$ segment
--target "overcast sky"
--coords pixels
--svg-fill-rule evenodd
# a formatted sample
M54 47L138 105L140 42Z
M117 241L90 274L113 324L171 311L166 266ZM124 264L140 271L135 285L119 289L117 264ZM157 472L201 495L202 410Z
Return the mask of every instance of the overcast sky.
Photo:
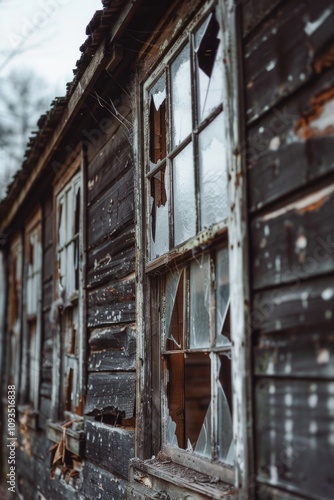
M101 0L0 0L0 28L1 32L0 51L0 78L5 76L12 69L25 67L32 68L49 82L52 94L63 95L65 91L65 84L73 79L72 70L75 66L76 61L80 56L79 46L86 40L85 29L95 11L102 8Z

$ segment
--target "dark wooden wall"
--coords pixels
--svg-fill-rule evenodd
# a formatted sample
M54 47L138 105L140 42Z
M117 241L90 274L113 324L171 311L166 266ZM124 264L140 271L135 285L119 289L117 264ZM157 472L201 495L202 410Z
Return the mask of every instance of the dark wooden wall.
M125 480L128 476L129 461L134 455L135 371L136 334L135 329L135 276L134 197L132 148L132 128L129 98L123 94L118 101L119 120L110 118L110 126L107 134L100 134L99 139L88 151L87 196L87 306L88 365L87 397L85 411L85 434L86 438L83 494L90 498L93 491L97 494L96 478L101 476L101 498L125 499ZM108 493L104 492L103 477L108 477Z
M334 114L334 4L328 1L250 1L243 3L243 49L246 114L246 139L242 149L247 153L252 283L252 323L254 370L254 401L256 464L258 498L303 498L314 499L334 497L333 465L334 461L334 337L333 333L334 277L333 217L334 209Z

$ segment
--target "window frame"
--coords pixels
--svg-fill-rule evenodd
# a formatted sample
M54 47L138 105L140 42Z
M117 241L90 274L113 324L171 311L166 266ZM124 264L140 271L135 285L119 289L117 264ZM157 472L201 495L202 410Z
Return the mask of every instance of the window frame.
M248 234L247 217L247 198L245 178L246 172L242 150L244 127L242 92L242 72L238 63L241 59L241 37L240 6L231 0L209 2L194 16L199 23L210 9L216 7L218 22L223 34L222 41L224 45L224 86L227 99L224 103L226 144L226 161L229 179L229 212L228 216L229 236L228 244L230 267L231 330L233 344L232 355L232 379L238 378L239 384L233 384L233 432L236 456L233 474L226 473L222 467L206 461L202 463L201 471L221 478L234 483L247 498L252 498L253 493L251 489L253 441L252 435L251 380L251 357L249 307ZM176 28L164 52L158 56L157 64L153 65L149 55L148 63L137 77L136 83L138 90L136 97L137 109L135 127L138 137L138 146L135 146L136 164L136 183L138 187L136 195L136 216L139 223L136 228L136 236L139 246L137 257L137 273L138 277L137 298L137 308L138 312L137 325L139 333L137 359L139 368L137 379L137 423L136 456L139 462L159 453L161 412L156 406L156 399L160 393L160 360L152 359L152 353L156 351L157 335L151 336L149 317L153 321L158 321L158 313L150 308L151 301L155 299L155 291L150 288L149 276L158 275L160 265L181 262L193 252L191 242L186 242L151 262L147 260L147 238L149 231L148 211L146 207L146 163L144 151L147 146L141 139L148 128L147 115L143 99L145 85L151 75L150 82L158 80L160 70L156 68L171 47L176 51L182 45L185 34L181 35L175 41ZM226 232L226 225L218 224L197 234L199 243L210 247L215 239L220 240ZM194 468L193 455L179 456L177 451L171 450L172 459L188 467ZM152 37L150 43L157 43L156 38ZM145 119L142 123L143 110L145 114Z
M79 233L64 245L70 244L77 236L78 246L78 289L68 297L63 297L62 305L63 313L60 329L60 336L54 336L53 355L53 371L52 376L54 388L52 395L52 421L62 421L83 418L85 394L86 336L84 317L84 238L84 170L84 153L79 146L66 162L58 173L54 181L53 198L54 215L53 217L55 257L54 262L54 305L61 299L58 266L58 199L65 193L69 185L72 190L79 179L80 193L80 210ZM66 355L64 341L67 332L64 331L65 316L67 307L74 311L77 307L78 317L77 344L77 361L78 369L77 380L79 401L78 401L79 414L65 408L66 381L64 375L65 359Z
M23 311L23 347L22 356L24 356L24 361L22 364L22 386L21 403L37 414L39 410L39 400L41 357L42 325L42 272L43 268L42 245L42 210L40 205L26 224L24 234L25 242L23 260L24 258ZM37 239L36 248L34 248L33 263L38 268L32 269L32 276L29 269L30 261L30 239L35 233L37 234ZM29 285L34 280L36 297L35 310L32 312L28 310L28 303L31 292ZM35 340L34 344L36 349L35 357L31 352L30 327L33 321L35 325ZM32 367L35 373L31 378L31 371Z

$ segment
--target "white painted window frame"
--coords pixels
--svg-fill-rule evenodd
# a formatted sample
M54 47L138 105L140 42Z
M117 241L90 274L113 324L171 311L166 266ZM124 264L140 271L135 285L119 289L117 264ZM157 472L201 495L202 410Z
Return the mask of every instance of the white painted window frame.
M218 20L223 36L225 62L224 82L227 101L224 105L225 121L226 155L229 177L229 244L231 315L233 404L233 432L235 448L234 484L238 490L238 497L244 499L253 497L252 403L251 394L251 348L249 311L250 307L249 290L247 205L244 159L241 155L243 139L243 119L241 55L241 23L238 17L240 6L232 0L218 0L217 4ZM150 299L150 289L145 267L146 259L148 220L145 205L146 190L145 167L146 161L141 146L135 147L136 165L136 216L138 223L136 227L136 239L138 243L137 262L138 283L136 300L138 313L137 324L139 332L137 358L139 368L137 378L137 420L138 430L136 444L136 456L141 459L149 458L149 450L152 450L152 413L150 399L147 395L152 383L150 370L152 353L145 339L149 330L149 308L147 304ZM147 80L147 76L138 76L137 85L140 90L137 96L137 113L135 127L139 140L139 145L143 144L142 138L148 126L147 122L141 123L142 97L143 89ZM182 456L180 462L189 467L193 466L191 458L187 461ZM208 473L215 474L213 464L208 464ZM176 41L175 46L182 43L182 35L180 41ZM218 475L224 479L223 475L218 471ZM156 78L153 72L152 80ZM231 477L224 477L229 481Z

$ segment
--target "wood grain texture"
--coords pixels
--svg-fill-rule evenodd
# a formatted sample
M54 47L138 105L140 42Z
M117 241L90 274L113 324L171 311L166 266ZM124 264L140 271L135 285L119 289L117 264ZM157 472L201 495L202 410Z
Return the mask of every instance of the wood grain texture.
M283 486L290 485L298 492L312 498L332 498L334 489L333 483L332 464L334 457L334 438L332 422L334 411L334 381L329 382L306 380L261 380L257 382L255 390L257 421L256 428L257 450L257 474L262 481Z
M126 497L126 491L127 481L116 476L115 476L110 472L87 460L86 460L83 466L82 475L85 479L85 480L81 482L80 488L80 492L83 496L84 499L90 500L94 498L98 498L102 500L124 500Z
M85 415L92 413L97 413L107 409L114 414L125 412L125 418L130 418L134 416L135 400L135 372L119 373L103 372L101 373L90 373L88 377L87 393L87 397L85 409Z
M123 278L133 272L135 267L134 229L133 225L130 221L130 225L117 237L109 240L91 250L88 255L88 270L87 283L88 287L94 287L104 283L111 279L114 280Z
M91 350L88 362L88 371L111 371L109 370L122 371L135 370L136 366L135 360L136 350L136 332L133 326L119 328L118 325L116 328L93 330L90 337Z
M133 219L134 213L133 188L133 171L129 169L123 177L122 177L89 208L87 220L88 226L88 246L95 246L119 232Z
M128 478L128 471L129 461L134 455L134 447L135 437L133 431L129 431L101 423L85 419L85 426L86 443L85 448L85 456L116 474L124 478Z
M331 226L332 216L334 209L334 183L327 187L316 191L269 213L255 219L252 224L253 276L253 288L258 289L283 283L295 283L320 274L332 272L334 268L334 236Z
M115 282L102 287L93 291L89 291L88 296L88 327L92 328L112 324L133 322L135 319L135 284L134 279L130 279L119 282Z

